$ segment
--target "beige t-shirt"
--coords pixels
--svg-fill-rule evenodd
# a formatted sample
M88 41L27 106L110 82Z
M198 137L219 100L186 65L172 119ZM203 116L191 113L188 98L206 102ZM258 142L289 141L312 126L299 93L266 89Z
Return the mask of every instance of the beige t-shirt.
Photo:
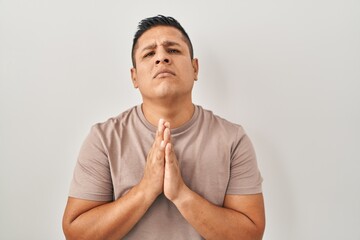
M257 166L256 157L251 142L241 126L232 123L215 115L211 111L205 110L200 106L195 106L195 111L190 121L171 131L175 153L179 162L183 179L187 186L215 205L222 206L225 194L253 194L261 192L262 178ZM154 140L156 128L146 120L141 109L140 104L107 121L93 126L81 149L71 185L69 196L83 199L98 201L110 201L118 199L142 179L147 155ZM124 239L177 239L203 239L196 231L182 216L174 204L161 194L155 201L142 218L127 235Z

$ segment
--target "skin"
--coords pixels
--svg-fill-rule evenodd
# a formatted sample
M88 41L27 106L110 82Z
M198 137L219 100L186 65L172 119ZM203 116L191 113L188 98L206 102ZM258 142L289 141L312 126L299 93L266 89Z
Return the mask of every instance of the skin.
M164 118L171 123L173 128L180 126L189 120L193 114L194 108L192 101L192 90L194 83L198 75L198 59L190 59L190 54L188 46L184 40L181 32L174 28L161 26L150 29L141 36L138 41L135 52L136 68L131 68L131 75L134 87L139 89L142 96L143 102L142 106L144 114L148 121L156 126L160 118Z
M182 178L177 157L174 152L171 136L171 128L175 128L189 121L194 111L191 95L194 82L197 78L199 68L197 59L191 59L188 47L181 34L177 29L166 26L159 26L150 29L139 38L135 52L136 68L131 68L131 76L134 87L140 90L143 100L142 109L147 120L154 125L158 125L154 142L147 156L144 175L140 183L136 185L124 196L112 202L98 202L69 198L65 211L63 221L63 228L67 239L119 239L126 235L131 229L143 216L159 194L163 193L169 200L173 202L185 219L206 239L262 239L265 226L265 218L263 198L262 194L246 195L226 195L223 207L214 205L187 187Z

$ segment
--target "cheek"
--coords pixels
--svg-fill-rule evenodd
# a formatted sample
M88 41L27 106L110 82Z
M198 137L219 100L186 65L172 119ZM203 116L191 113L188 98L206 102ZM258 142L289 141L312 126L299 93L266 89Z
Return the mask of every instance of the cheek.
M193 66L191 64L189 65L188 63L184 69L185 74L186 72L186 77L191 79L194 80L195 74Z
M148 79L151 78L151 70L147 68L141 67L143 68L138 69L137 74L138 81L143 81Z

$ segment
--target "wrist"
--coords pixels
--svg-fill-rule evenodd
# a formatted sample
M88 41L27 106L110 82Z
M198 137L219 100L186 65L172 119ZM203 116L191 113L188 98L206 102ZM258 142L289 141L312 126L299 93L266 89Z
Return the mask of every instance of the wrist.
M135 187L137 187L137 191L141 192L144 198L144 200L148 200L152 202L161 194L161 190L160 192L156 189L155 189L153 185L149 184L148 183L147 181L143 179L143 180L139 181L141 182Z
M177 195L176 198L175 198L171 200L176 206L179 209L184 206L189 202L191 201L192 196L194 193L191 189L186 186L186 184L183 184L183 185L179 190Z

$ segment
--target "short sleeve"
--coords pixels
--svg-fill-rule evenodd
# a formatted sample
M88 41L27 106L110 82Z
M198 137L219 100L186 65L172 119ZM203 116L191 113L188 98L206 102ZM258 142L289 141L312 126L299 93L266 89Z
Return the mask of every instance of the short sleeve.
M229 183L226 194L254 194L262 192L262 178L260 172L258 168L256 156L253 146L248 136L244 132L242 128L240 128L237 135L236 141L233 146L231 154L230 175Z
M101 132L98 126L94 125L84 142L81 148L75 168L70 188L69 196L71 197L96 201L109 201L113 200L113 188L107 150L104 145Z

